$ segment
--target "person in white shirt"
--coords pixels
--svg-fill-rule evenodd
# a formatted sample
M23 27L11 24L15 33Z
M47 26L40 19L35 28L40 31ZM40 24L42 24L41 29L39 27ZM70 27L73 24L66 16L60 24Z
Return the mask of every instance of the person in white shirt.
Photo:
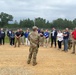
M63 33L59 30L57 35L58 47L60 49L61 49L63 38Z

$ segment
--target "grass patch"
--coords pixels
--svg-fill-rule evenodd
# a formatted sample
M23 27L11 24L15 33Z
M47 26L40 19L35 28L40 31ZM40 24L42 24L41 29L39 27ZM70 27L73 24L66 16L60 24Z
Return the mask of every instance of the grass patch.
M9 37L7 36L5 36L5 43L9 43Z

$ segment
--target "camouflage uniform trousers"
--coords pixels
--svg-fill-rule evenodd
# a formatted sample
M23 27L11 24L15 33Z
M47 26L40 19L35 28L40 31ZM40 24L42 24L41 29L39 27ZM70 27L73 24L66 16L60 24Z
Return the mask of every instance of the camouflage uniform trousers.
M73 40L73 53L75 53L75 49L76 41L74 38Z
M20 38L15 38L15 48L18 41L18 48L20 45Z
M31 58L33 58L33 65L36 64L36 59L38 51L38 47L30 47L29 50L29 54L27 63L30 64Z

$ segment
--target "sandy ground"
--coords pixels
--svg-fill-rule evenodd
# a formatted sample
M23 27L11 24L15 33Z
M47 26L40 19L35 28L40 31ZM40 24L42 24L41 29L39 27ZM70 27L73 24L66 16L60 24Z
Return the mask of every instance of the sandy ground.
M35 66L32 66L32 63L28 65L27 63L27 59L29 51L29 47L25 46L20 46L20 48L16 47L15 49L14 47L7 44L3 46L0 46L0 75L76 75L76 54L71 54L72 50L68 50L70 51L66 53L62 51L57 49L58 48L48 48L50 47L46 48L40 47L39 50L37 57L37 63L39 63Z

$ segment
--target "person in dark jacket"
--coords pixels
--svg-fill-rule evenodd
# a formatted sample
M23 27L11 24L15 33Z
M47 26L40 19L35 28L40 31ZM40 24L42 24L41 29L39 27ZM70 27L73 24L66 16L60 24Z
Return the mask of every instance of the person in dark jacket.
M5 33L2 27L1 30L1 42L4 46L5 42Z
M20 44L24 45L24 32L21 28L19 31L20 31L20 36L21 34L20 40Z
M9 39L9 44L10 42L10 35L12 32L12 30L8 30L7 33L7 35Z
M0 31L0 46L2 43L1 32L1 28Z
M52 48L54 42L55 44L54 44L56 48L56 43L57 36L57 32L55 28L52 28L51 35L51 46Z
M20 47L20 39L21 35L19 29L17 29L17 32L15 34L15 48L18 41L18 47Z

